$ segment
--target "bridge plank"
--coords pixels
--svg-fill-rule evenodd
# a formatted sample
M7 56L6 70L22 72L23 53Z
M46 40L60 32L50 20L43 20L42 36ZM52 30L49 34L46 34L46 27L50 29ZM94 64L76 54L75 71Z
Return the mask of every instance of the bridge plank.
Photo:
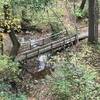
M27 55L27 59L30 59L34 57L39 55L40 54L41 54L52 51L55 52L60 49L65 47L63 46L71 43L75 41L76 41L76 34L73 35L68 37L64 36L59 39L55 40L57 41L52 41L49 43L45 44L41 46L36 47L21 53L20 52L16 58L16 60L21 61L26 59L26 55ZM88 33L81 33L83 34L78 34L78 39L80 40L88 37Z

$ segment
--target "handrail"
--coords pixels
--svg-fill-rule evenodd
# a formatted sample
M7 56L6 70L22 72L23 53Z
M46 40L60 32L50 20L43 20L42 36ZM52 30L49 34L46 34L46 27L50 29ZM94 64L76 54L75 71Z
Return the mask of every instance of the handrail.
M35 41L36 42L38 42L44 39L47 39L60 34L65 32L67 31L65 30L61 31L60 32L53 35L51 35L53 33L51 33L50 32L50 36L46 37L47 38L42 38ZM30 42L30 41L31 40L27 41ZM64 35L65 34L63 34L63 35ZM23 44L24 44L24 43L23 42Z
M64 37L60 39L47 44L39 47L34 48L25 52L21 53L23 55L27 53L27 54L30 53L37 51L38 49L42 49L47 47L51 45L52 43L52 45L58 43L62 42L65 38L65 40L70 39L68 38L70 37ZM70 38L71 38L72 38L76 36L76 33L74 36L73 34Z
M34 45L41 46L47 44L49 42L51 42L51 37L56 36L60 34L61 34L61 37L59 38L63 38L65 34L66 30L64 30L54 35L51 35L45 38L40 39L35 41L36 42L33 42ZM23 48L20 48L20 52L18 53L23 52L26 50L24 49L29 50L30 50L34 48L34 47L31 46L31 41L29 41L21 46ZM44 42L48 40L49 40L48 42ZM38 44L43 43L40 45ZM65 33L63 34L60 33ZM63 35L63 36L62 37L62 35ZM25 46L25 47L24 48L24 46Z
M30 59L38 55L49 51L55 49L54 52L56 49L57 48L58 49L62 47L62 46L70 43L75 41L76 35L76 34L72 36L71 35L71 39L67 37L64 37L56 41L54 41L45 45L44 45L40 47L35 48L33 49L20 54L20 55L17 56L17 60L21 60Z
M50 51L51 53L52 51L55 52L58 50L64 49L67 44L73 44L74 41L76 44L75 40L76 42L78 36L78 40L81 40L87 38L88 34L83 35L85 34L73 34L75 35L71 35L70 37L65 37L58 39L60 40L52 41L52 42L42 46L34 48L35 49L29 50L20 54L16 57L16 60L20 61L24 61L26 59L30 59L39 55L40 54L42 54Z

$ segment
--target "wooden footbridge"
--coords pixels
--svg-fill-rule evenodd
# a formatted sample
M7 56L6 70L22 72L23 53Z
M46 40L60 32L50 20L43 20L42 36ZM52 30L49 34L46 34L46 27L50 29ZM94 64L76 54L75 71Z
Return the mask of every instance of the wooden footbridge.
M77 34L72 35L68 35L65 30L63 31L62 31L59 33L55 35L51 35L45 38L43 38L39 40L32 42L30 41L26 43L22 44L22 46L21 46L18 54L16 58L16 60L21 61L23 61L27 59L30 59L39 55L42 54L49 52L53 52L52 53L59 51L58 50L64 49L67 45L68 47L68 44L72 44L74 42L78 40L76 39L80 40L85 38L89 36L88 35L87 33Z

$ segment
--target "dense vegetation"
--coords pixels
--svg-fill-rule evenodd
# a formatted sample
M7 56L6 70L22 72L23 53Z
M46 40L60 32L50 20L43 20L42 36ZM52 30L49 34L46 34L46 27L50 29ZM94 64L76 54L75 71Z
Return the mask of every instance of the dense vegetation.
M55 60L57 65L54 66L58 67L56 69L56 75L54 72L55 78L55 80L51 83L54 83L50 86L52 87L51 91L52 91L54 96L57 95L57 100L65 100L66 97L69 100L85 100L83 99L92 100L99 100L100 98L99 96L100 92L99 75L98 73L99 63L97 62L98 58L96 57L100 55L99 50L100 52L100 45L93 46L89 45L84 45L84 43L82 43L82 45L79 49L81 48L81 50L76 52L77 53L73 55L74 52L72 50L69 54L70 58L66 59L66 53L62 56L61 54L59 58L59 55L55 57ZM76 50L78 50L77 48ZM68 54L67 55L68 57ZM58 65L60 66L57 66Z
M32 59L32 61L21 61L23 62L16 61L16 57L18 53L18 51L21 45L17 37L21 35L24 37L26 35L35 36L41 34L40 38L41 40L42 33L45 38L49 32L51 37L51 41L55 41L55 40L59 39L60 35L56 33L58 33L63 30L66 30L66 36L68 36L75 33L79 33L78 28L82 26L83 25L85 25L85 29L86 27L88 22L88 18L90 18L91 13L88 13L88 2L85 0L81 0L82 2L74 0L38 0L0 0L0 55L0 100L100 100L100 45L99 41L94 44L87 43L87 39L86 39L82 41L75 41L75 43L68 44L67 48L66 49L63 45L63 51L61 52L57 52L56 54L48 56L49 60L45 63L49 65L53 68L48 69L49 67L47 69L34 74L34 73L36 69L37 62L37 58ZM11 50L10 56L4 54L2 55L3 44L4 42L1 38L3 36L2 34L6 35L8 33L12 41L12 43L15 47ZM96 25L95 21L94 24ZM95 38L95 35L91 35L94 36ZM92 39L94 39L93 36Z

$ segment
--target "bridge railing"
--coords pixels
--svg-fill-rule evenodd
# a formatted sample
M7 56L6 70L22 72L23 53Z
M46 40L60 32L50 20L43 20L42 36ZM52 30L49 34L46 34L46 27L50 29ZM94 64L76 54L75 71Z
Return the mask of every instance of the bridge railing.
M50 36L43 38L40 39L35 41L29 41L25 43L22 44L20 48L19 53L24 52L28 50L34 49L34 48L42 46L56 40L60 38L64 38L62 37L66 36L66 30L62 31L54 35L51 34ZM58 37L55 39L53 39L53 37Z
M50 51L51 52L56 52L54 51L58 50L62 48L65 48L66 44L70 44L70 43L75 41L77 37L77 35L75 34L69 37L64 37L59 39L55 41L53 41L47 44L43 45L39 47L39 46L33 49L23 52L17 56L19 56L19 58L17 59L22 60L29 59L35 57L33 56L38 56L40 54L45 53Z

